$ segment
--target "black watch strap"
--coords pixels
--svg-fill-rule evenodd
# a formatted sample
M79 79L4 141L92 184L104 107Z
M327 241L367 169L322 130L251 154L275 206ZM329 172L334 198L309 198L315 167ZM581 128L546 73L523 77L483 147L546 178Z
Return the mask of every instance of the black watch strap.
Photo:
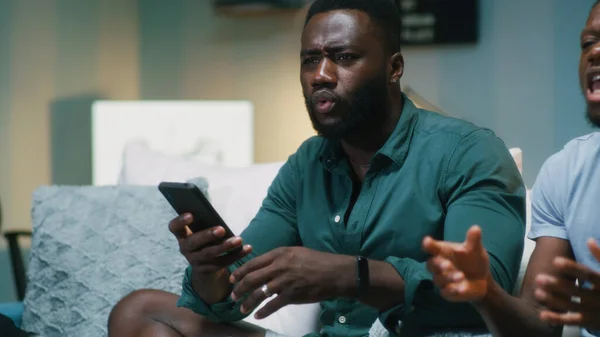
M357 256L357 296L363 295L369 287L369 267L367 258L361 256Z

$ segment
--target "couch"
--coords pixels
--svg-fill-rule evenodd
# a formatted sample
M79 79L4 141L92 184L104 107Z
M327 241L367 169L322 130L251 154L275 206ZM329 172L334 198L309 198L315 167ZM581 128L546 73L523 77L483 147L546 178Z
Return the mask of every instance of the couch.
M187 159L154 152L144 142L131 142L124 151L121 175L117 186L43 186L34 192L32 208L33 230L32 248L27 278L29 282L24 303L3 308L0 304L0 312L12 310L12 317L26 329L38 332L45 336L100 336L106 334L106 322L108 311L121 296L140 288L158 288L176 293L180 291L181 276L186 263L178 253L175 241L166 230L166 224L175 214L155 189L160 181L191 181L201 188L235 233L240 233L254 216L267 192L267 188L283 163L279 162L253 165L245 168L222 167L203 164ZM287 306L265 320L257 321L250 315L247 321L289 336L299 336L318 329L319 304ZM519 283L535 244L526 238ZM522 171L522 151L514 147L511 152L518 166ZM579 336L577 329L566 329L564 336ZM530 206L528 193L527 212L527 230L530 223Z

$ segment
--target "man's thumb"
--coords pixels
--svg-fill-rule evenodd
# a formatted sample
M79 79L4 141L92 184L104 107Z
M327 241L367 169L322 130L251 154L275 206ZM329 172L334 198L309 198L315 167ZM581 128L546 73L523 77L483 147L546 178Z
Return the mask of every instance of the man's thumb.
M591 237L588 241L588 247L590 250L592 254L596 259L599 263L600 261L600 247L597 242L592 238Z
M480 227L476 225L474 225L468 230L466 240L465 248L470 251L472 250L476 250L483 249L482 240L482 232Z

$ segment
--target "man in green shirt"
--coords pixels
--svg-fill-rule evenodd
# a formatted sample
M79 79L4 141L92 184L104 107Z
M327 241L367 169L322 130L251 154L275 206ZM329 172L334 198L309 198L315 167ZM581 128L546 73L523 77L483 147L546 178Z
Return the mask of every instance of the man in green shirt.
M309 10L301 40L301 60L300 77L309 116L318 135L307 140L284 164L271 186L259 212L240 237L220 241L225 231L220 227L192 234L188 228L191 216L178 217L170 223L170 229L178 239L181 250L191 264L186 271L181 297L158 291L140 291L127 296L114 309L109 320L110 336L134 336L162 332L164 336L263 336L265 332L245 332L224 323L239 321L269 297L269 302L255 314L260 320L288 304L320 302L322 307L320 336L365 336L377 318L393 333L400 329L409 336L420 335L436 329L467 329L484 327L483 321L470 305L449 303L441 297L425 264L428 255L421 250L421 239L427 235L448 241L461 241L471 224L478 224L487 231L483 242L489 252L493 277L505 289L510 291L517 276L524 240L525 189L517 168L505 145L492 132L462 121L419 109L402 93L398 82L405 67L399 44L400 18L392 0L316 0ZM239 253L229 256L221 255L235 247L243 247Z

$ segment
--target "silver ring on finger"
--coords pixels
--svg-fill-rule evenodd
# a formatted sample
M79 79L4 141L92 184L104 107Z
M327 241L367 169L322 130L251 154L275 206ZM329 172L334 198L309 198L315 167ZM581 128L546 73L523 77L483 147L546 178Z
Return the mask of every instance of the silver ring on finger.
M269 291L268 286L269 285L265 284L261 287L261 290L265 296L267 298L271 297L273 294Z

